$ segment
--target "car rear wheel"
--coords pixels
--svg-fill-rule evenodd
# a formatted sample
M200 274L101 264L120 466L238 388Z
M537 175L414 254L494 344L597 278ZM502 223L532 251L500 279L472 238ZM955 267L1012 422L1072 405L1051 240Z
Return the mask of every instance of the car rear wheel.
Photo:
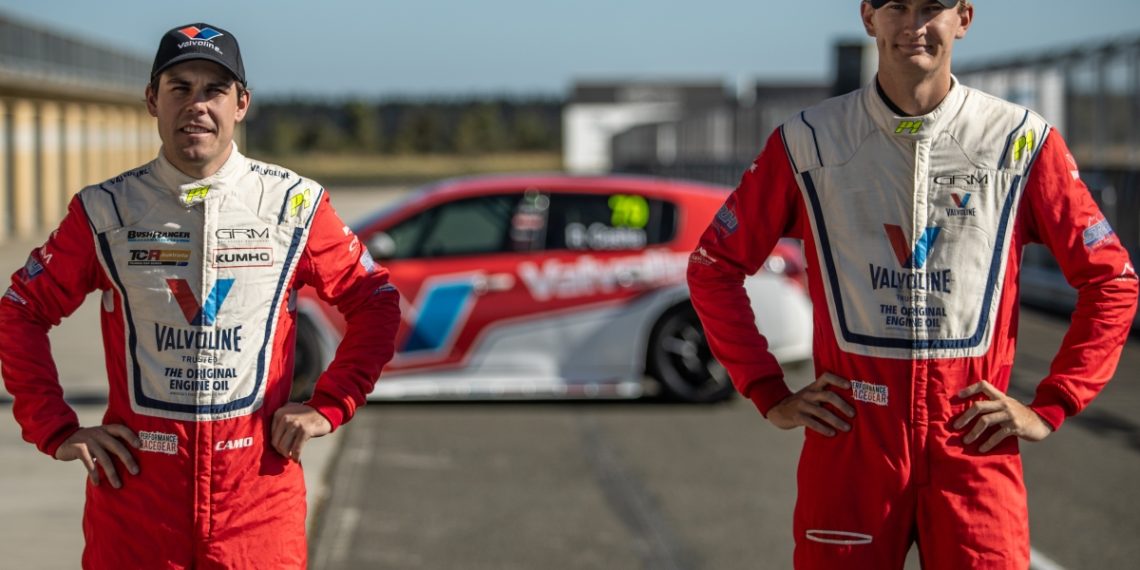
M296 348L294 358L294 372L290 400L294 402L302 402L307 400L311 397L317 380L323 369L323 362L321 345L318 331L309 319L300 316L296 323Z
M704 403L720 401L730 397L734 392L734 388L724 367L713 357L700 321L693 307L686 303L665 313L654 328L648 349L647 368L651 375L659 381L668 395L679 400Z

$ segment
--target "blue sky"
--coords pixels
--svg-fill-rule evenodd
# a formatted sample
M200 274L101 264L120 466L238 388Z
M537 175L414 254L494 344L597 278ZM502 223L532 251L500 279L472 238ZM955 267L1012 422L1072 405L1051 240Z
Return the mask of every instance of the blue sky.
M729 86L752 79L830 79L834 40L863 37L856 0L558 0L419 0L239 1L197 0L193 2L41 0L0 0L0 14L115 46L150 59L162 33L171 27L201 20L228 29L240 40L251 85L262 96L302 95L337 96L513 94L522 95L562 95L576 79L677 78L721 79ZM956 46L956 62L968 63L1118 37L1140 35L1140 3L1136 0L1037 0L976 0L976 22L968 37Z

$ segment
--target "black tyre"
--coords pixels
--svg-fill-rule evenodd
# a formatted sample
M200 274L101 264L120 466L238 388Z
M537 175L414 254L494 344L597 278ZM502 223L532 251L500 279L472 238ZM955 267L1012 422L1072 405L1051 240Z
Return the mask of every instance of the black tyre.
M700 321L693 307L687 303L665 313L655 326L650 338L647 357L647 370L662 386L667 395L675 399L691 402L706 403L721 401L731 397L735 390L724 367L713 357Z
M294 373L290 401L301 402L308 400L312 394L317 380L323 369L323 355L318 331L308 318L299 317L296 324L296 347L294 361Z

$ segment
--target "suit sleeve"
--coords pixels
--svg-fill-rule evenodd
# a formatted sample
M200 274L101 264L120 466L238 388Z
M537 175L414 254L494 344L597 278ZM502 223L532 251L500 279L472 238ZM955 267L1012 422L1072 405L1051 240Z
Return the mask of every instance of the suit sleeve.
M319 297L338 309L346 318L347 326L345 334L328 369L318 378L313 395L308 404L327 418L334 430L352 417L358 407L363 406L384 366L394 355L394 337L400 321L399 293L388 281L388 271L373 262L365 247L338 217L325 193L317 207L299 272L302 282L314 287Z
M13 412L22 430L23 438L52 457L61 443L80 428L75 411L65 402L58 374L51 352L48 332L78 308L89 293L99 287L102 270L97 261L92 230L79 198L75 197L71 202L64 220L43 246L31 252L24 267L13 273L10 286L0 301L0 365L6 390L13 396Z
M798 211L799 193L781 135L779 130L770 136L763 151L742 178L739 186L727 199L702 237L690 258L687 275L692 303L702 321L711 350L728 371L737 390L752 401L765 417L770 408L791 394L777 360L768 349L767 341L758 331L751 305L743 284L745 277L758 271L781 237L789 235Z
M1031 239L1044 243L1056 258L1068 283L1079 292L1069 328L1047 376L1039 385L1030 407L1056 429L1064 420L1085 408L1113 376L1136 309L1138 286L1137 277L1126 250L1080 179L1076 164L1061 137L1054 130L1047 138L1027 182L1026 193L1030 214L1028 222Z

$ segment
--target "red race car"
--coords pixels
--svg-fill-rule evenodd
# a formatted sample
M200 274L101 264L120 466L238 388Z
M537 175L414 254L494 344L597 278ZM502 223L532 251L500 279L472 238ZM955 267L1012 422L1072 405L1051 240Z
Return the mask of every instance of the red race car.
M734 391L725 371L711 355L700 323L689 302L685 274L690 253L731 189L691 182L631 177L580 177L535 175L450 180L416 190L353 228L376 260L391 270L391 281L402 294L402 322L396 340L397 353L370 397L377 399L596 397L636 397L662 389L666 395L686 401L707 402L728 398ZM745 281L758 323L776 357L786 362L808 359L811 351L811 306L805 289L803 256L796 241L782 241L761 272ZM298 301L298 343L295 395L301 398L330 360L345 326L339 314L305 289Z

